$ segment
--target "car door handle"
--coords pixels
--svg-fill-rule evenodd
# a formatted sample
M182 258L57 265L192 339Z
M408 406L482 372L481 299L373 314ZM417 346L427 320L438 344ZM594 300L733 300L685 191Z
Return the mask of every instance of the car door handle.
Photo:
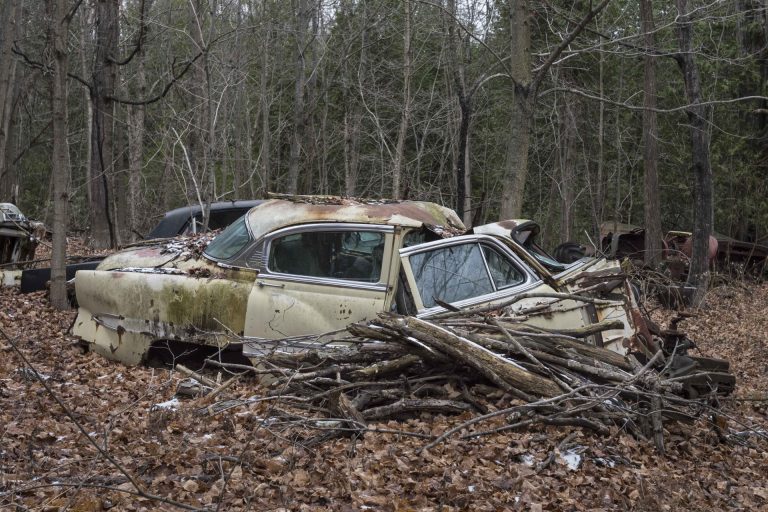
M265 287L285 288L284 287L286 286L283 284L273 284L262 281L257 281L257 283L256 283L260 288Z

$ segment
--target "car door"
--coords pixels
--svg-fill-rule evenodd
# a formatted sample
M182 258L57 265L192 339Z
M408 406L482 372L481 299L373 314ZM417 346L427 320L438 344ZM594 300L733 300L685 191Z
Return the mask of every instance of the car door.
M259 268L259 273L249 297L245 328L246 336L272 339L326 332L344 328L351 323L373 318L380 312L387 310L391 301L391 289L388 285L392 262L394 230L391 226L380 226L361 224L316 224L288 228L275 232L255 248L247 264Z
M515 295L526 293L532 295L555 292L539 276L508 248L489 235L466 235L407 248L400 251L402 266L418 316L428 317L446 310L439 303L447 303L460 308L490 304L500 304ZM556 301L550 298L530 297L515 303L511 309L518 310L535 305L551 304L546 315L530 315L526 323L546 328L573 328L585 326L589 319L582 305L571 300Z

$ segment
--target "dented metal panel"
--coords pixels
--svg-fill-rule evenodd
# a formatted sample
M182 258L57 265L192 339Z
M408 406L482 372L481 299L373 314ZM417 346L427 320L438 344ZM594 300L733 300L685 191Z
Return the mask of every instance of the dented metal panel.
M426 229L444 239L403 249L402 269L411 288L415 289L415 278L407 260L409 254L466 243L490 246L524 274L524 279L511 287L493 287L494 293L485 292L457 302L460 307L499 304L518 294L572 293L607 299L598 304L576 298L526 297L508 309L511 314L521 313L524 306L526 325L546 329L578 329L602 320L621 320L624 328L603 332L594 339L620 354L628 353L643 336L641 322L635 318L633 299L617 263L588 259L567 267L553 261L533 242L539 226L530 221L504 221L474 229L477 234L455 238L466 230L453 211L432 203L405 201L371 201L332 197L300 197L270 200L256 206L246 216L250 234L241 223L247 243L217 263L201 255L208 240L204 238L176 241L153 247L139 247L110 256L96 270L77 273L76 288L80 311L72 331L94 345L97 352L132 365L142 362L154 340L181 340L218 346L227 343L228 333L255 338L279 338L333 331L393 309L401 264L400 249L412 231ZM309 233L359 230L386 233L379 278L355 280L331 272L302 274L297 269L268 269L269 253L277 237ZM356 246L323 255L323 262L337 263L360 249ZM421 317L445 311L442 307L425 308L418 294L413 297ZM254 260L254 268L240 268ZM525 231L524 240L514 238Z
M0 270L0 286L10 287L13 286L17 286L20 284L22 272L21 270Z
M302 198L298 196L295 200L276 199L268 201L253 208L247 215L249 227L254 238L257 239L275 230L292 225L316 222L363 223L410 227L439 227L436 231L457 234L466 230L463 224L454 211L434 203L414 201L368 201L327 196L320 197L316 196Z
M72 333L94 344L97 351L111 358L134 364L141 361L153 340L166 339L186 339L194 337L202 332L220 332L228 330L236 334L243 334L248 296L253 282L211 278L194 278L187 274L174 274L110 271L78 271L75 285L80 308Z

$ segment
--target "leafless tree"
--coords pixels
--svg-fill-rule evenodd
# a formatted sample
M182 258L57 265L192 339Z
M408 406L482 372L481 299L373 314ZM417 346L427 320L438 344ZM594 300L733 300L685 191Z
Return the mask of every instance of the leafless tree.
M114 174L114 100L117 77L117 68L119 33L119 0L96 0L95 23L95 53L91 84L91 100L93 104L91 173L90 178L91 195L90 216L91 229L90 233L92 245L97 248L115 247L117 243L117 227L112 208L114 189L112 185Z
M0 195L15 200L17 193L18 182L13 167L8 167L9 159L7 153L12 112L13 108L13 85L16 75L16 62L12 57L12 48L20 27L20 12L21 0L5 0L0 7L0 70L3 70L0 74Z
M651 0L640 0L641 27L644 45L647 49L647 53L644 58L644 80L643 143L644 186L645 253L644 257L646 265L655 267L661 262L662 232L658 178L658 146L657 142L658 134L656 106L657 106L656 57L652 54L654 46L654 31L653 4Z
M700 78L692 47L693 32L691 15L688 9L687 0L676 0L677 16L677 30L680 52L676 57L683 75L686 94L689 104L686 109L691 139L691 159L694 184L694 222L692 256L689 269L688 284L697 288L692 302L699 306L703 301L708 287L709 277L708 267L709 239L712 232L713 220L713 196L712 171L710 162L709 145L710 141L707 123L710 109L702 103Z
M70 23L73 13L69 8L67 0L48 0L49 26L49 35L52 50L53 72L51 78L51 105L53 138L52 161L54 213L52 230L53 236L51 267L51 301L54 307L61 309L68 308L66 288L66 260L69 190L70 164L68 138L67 78L69 59L69 52L67 44Z

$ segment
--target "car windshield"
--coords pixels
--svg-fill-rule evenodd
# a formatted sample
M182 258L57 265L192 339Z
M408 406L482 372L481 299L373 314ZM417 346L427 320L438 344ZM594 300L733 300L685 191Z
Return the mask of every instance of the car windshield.
M547 269L554 272L564 271L567 267L567 266L557 261L548 254L540 247L535 242L535 233L530 230L521 230L514 233L514 239L532 256Z
M247 228L245 215L232 224L218 235L207 247L204 251L205 255L216 260L226 260L231 258L240 252L252 239L250 234Z

